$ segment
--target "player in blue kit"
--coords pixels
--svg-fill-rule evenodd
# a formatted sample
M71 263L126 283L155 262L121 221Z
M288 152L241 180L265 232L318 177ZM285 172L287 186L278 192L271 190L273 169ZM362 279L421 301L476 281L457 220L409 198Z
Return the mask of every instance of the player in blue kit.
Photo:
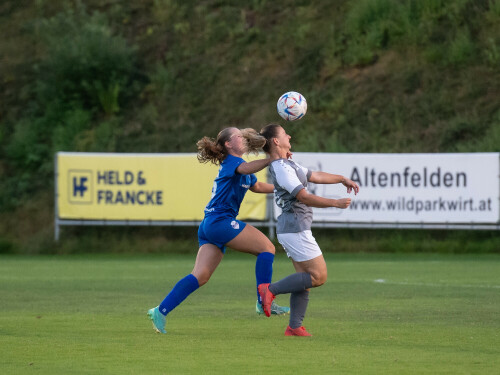
M219 133L216 140L206 137L197 142L198 152L198 160L203 163L210 162L220 166L218 175L215 179L212 190L212 197L205 209L205 216L199 227L198 233L199 249L194 267L191 273L180 280L158 306L149 310L148 315L153 322L153 328L158 332L165 333L166 315L182 302L186 297L208 281L224 256L226 245L237 251L253 254L257 257L255 269L257 286L271 282L275 247L265 235L253 226L236 219L242 201L248 189L256 193L270 193L274 192L274 186L267 183L259 182L254 174L268 166L270 158L246 162L242 158L243 154L260 150L265 143L265 139L261 137L252 129L241 130L231 127L223 130ZM275 304L274 308L277 313L289 312L288 308L279 306ZM257 312L262 309L259 298L257 304Z

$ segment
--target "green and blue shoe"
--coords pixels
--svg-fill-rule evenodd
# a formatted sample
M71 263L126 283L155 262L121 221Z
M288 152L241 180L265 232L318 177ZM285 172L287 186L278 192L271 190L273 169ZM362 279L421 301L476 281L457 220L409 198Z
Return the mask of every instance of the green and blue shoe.
M154 330L159 333L166 333L165 326L166 322L166 318L159 310L158 305L157 307L150 309L147 313L148 317L152 320Z
M290 308L285 306L279 306L274 300L271 305L271 314L274 315L284 315L289 314L290 310ZM264 311L261 304L257 301L256 304L256 310L257 314L261 315L264 314Z

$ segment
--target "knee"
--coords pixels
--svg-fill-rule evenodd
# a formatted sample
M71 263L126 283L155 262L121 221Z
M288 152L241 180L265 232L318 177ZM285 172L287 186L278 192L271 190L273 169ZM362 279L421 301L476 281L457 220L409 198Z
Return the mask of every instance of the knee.
M275 254L275 246L269 241L267 245L266 244L265 252L269 252L270 253Z
M203 272L192 272L193 276L195 276L198 281L199 287L200 287L207 283L209 280L211 276L211 274L210 273L205 271L206 272L201 271Z
M272 243L268 243L270 244L263 247L265 248L262 248L262 246L259 252L255 252L254 255L258 256L259 254L266 253L270 253L274 255L275 253L275 247Z
M319 273L311 274L312 283L312 287L318 287L324 284L327 280L327 272L317 272Z

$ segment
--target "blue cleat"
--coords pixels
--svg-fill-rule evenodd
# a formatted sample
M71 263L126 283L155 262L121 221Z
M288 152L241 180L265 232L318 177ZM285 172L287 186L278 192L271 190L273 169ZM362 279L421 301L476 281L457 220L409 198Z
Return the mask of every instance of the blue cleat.
M290 310L290 308L285 306L280 306L273 301L271 305L271 314L274 315L284 315L289 314ZM257 301L256 304L256 310L257 314L261 315L264 314L264 311L261 304Z
M158 306L157 307L150 309L147 313L148 317L152 320L154 330L159 333L166 333L165 327L166 321L166 317L159 311Z

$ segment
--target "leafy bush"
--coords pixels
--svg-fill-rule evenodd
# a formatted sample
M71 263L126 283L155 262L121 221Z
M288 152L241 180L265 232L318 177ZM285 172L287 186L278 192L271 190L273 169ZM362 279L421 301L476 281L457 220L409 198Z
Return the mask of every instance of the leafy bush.
M13 243L8 240L1 237L0 238L0 254L6 254L13 253L15 248L13 244Z
M70 8L49 19L41 21L40 33L46 46L46 56L37 70L38 75L39 99L42 105L55 98L64 103L71 104L76 103L90 110L99 110L108 115L119 112L120 95L126 91L131 82L134 71L135 49L129 46L124 38L113 34L104 15L96 12L91 15L87 14L85 8L80 5L74 9Z
M495 88L500 87L500 0L387 0L274 2L266 0L253 0L242 4L228 1L158 0L119 2L114 0L86 1L89 11L78 1L54 0L16 3L11 0L0 14L0 56L5 57L0 65L5 90L0 90L0 210L22 204L30 194L46 212L51 209L47 200L34 195L41 191L51 195L53 156L54 151L193 152L196 140L203 135L214 136L223 126L258 127L270 122L280 121L276 113L275 101L284 91L297 90L307 97L309 105L307 117L298 124L286 124L296 151L327 152L412 152L497 151L500 140L498 105Z
M115 127L119 126L114 116L119 113L122 106L134 96L138 91L134 81L136 77L136 49L129 46L125 39L118 35L114 35L105 16L97 11L90 15L80 2L73 8L69 8L51 18L37 20L38 26L35 30L40 41L44 52L40 62L34 68L36 79L28 91L34 92L34 101L27 106L25 112L10 128L9 141L4 149L8 170L2 182L1 191L16 193L9 198L11 204L20 201L24 195L43 187L50 186L52 182L53 154L58 151L114 151L116 146L115 141ZM0 205L8 204L2 198Z
M468 61L473 55L475 51L474 44L468 31L469 30L460 30L457 34L455 38L450 43L447 55L449 63L453 65L462 65Z

